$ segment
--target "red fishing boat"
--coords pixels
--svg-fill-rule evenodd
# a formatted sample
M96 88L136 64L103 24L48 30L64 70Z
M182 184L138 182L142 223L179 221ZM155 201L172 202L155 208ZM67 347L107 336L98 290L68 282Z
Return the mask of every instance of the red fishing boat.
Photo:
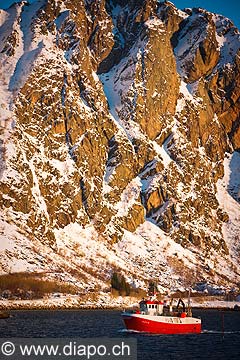
M180 298L177 305L174 309L171 301L169 305L165 302L150 298L146 300L144 298L139 304L139 309L132 311L126 311L121 314L127 330L157 334L180 334L201 333L201 319L192 317L191 309L189 305L186 311L185 305Z

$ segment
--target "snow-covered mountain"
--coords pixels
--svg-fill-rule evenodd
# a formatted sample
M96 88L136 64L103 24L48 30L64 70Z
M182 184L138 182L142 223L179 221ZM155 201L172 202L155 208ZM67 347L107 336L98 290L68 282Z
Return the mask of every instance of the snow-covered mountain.
M202 9L189 9L179 10L170 2L130 0L39 0L31 4L24 1L13 5L7 10L0 10L0 106L1 124L0 201L1 205L0 264L2 273L23 271L44 272L47 277L70 281L84 289L107 287L113 270L124 274L129 282L142 285L150 278L158 279L163 288L175 287L205 280L220 285L237 285L240 280L239 258L240 252L240 154L239 99L240 81L239 32L230 20Z

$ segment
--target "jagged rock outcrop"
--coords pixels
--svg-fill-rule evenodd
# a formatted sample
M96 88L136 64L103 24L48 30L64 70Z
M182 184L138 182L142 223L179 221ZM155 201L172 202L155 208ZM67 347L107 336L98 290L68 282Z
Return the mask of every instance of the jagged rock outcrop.
M1 113L2 135L1 183L0 202L4 219L16 225L31 242L35 239L57 251L65 230L76 224L82 229L92 228L96 237L113 248L118 245L124 249L126 233L139 234L151 221L161 234L192 254L200 253L194 265L184 265L204 268L206 259L219 258L216 272L221 279L221 259L232 265L232 279L239 276L231 245L223 229L230 219L217 194L217 186L223 177L226 154L240 149L239 112L240 75L239 46L239 32L229 20L201 9L179 11L171 2L145 1L87 1L42 0L33 4L18 3L0 14L2 20L0 41L1 63L4 70L1 76L1 90L4 94ZM131 279L140 274L141 255L133 255ZM121 260L110 261L105 253L107 274L101 275L105 282L112 267L123 267ZM156 275L161 267L156 263L146 277ZM76 243L72 254L78 255ZM155 248L155 258L159 256L159 250ZM237 234L236 225L231 231Z

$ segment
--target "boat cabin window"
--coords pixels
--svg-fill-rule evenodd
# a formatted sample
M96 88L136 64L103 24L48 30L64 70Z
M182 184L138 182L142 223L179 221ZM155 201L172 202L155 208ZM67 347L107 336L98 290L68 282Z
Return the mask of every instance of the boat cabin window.
M157 309L157 305L155 304L150 304L148 305L149 309Z

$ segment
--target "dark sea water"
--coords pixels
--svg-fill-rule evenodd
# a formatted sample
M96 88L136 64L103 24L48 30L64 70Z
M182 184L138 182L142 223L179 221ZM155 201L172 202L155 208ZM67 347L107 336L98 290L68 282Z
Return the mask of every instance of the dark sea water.
M103 310L81 310L77 311L11 311L12 317L0 320L0 338L25 337L47 337L52 338L69 337L78 338L84 337L95 338L99 337L122 338L137 338L138 360L193 360L197 359L206 360L240 360L240 312L229 311L205 310L194 311L194 316L201 317L203 330L201 334L197 335L152 335L136 333L129 333L125 331L119 311Z

